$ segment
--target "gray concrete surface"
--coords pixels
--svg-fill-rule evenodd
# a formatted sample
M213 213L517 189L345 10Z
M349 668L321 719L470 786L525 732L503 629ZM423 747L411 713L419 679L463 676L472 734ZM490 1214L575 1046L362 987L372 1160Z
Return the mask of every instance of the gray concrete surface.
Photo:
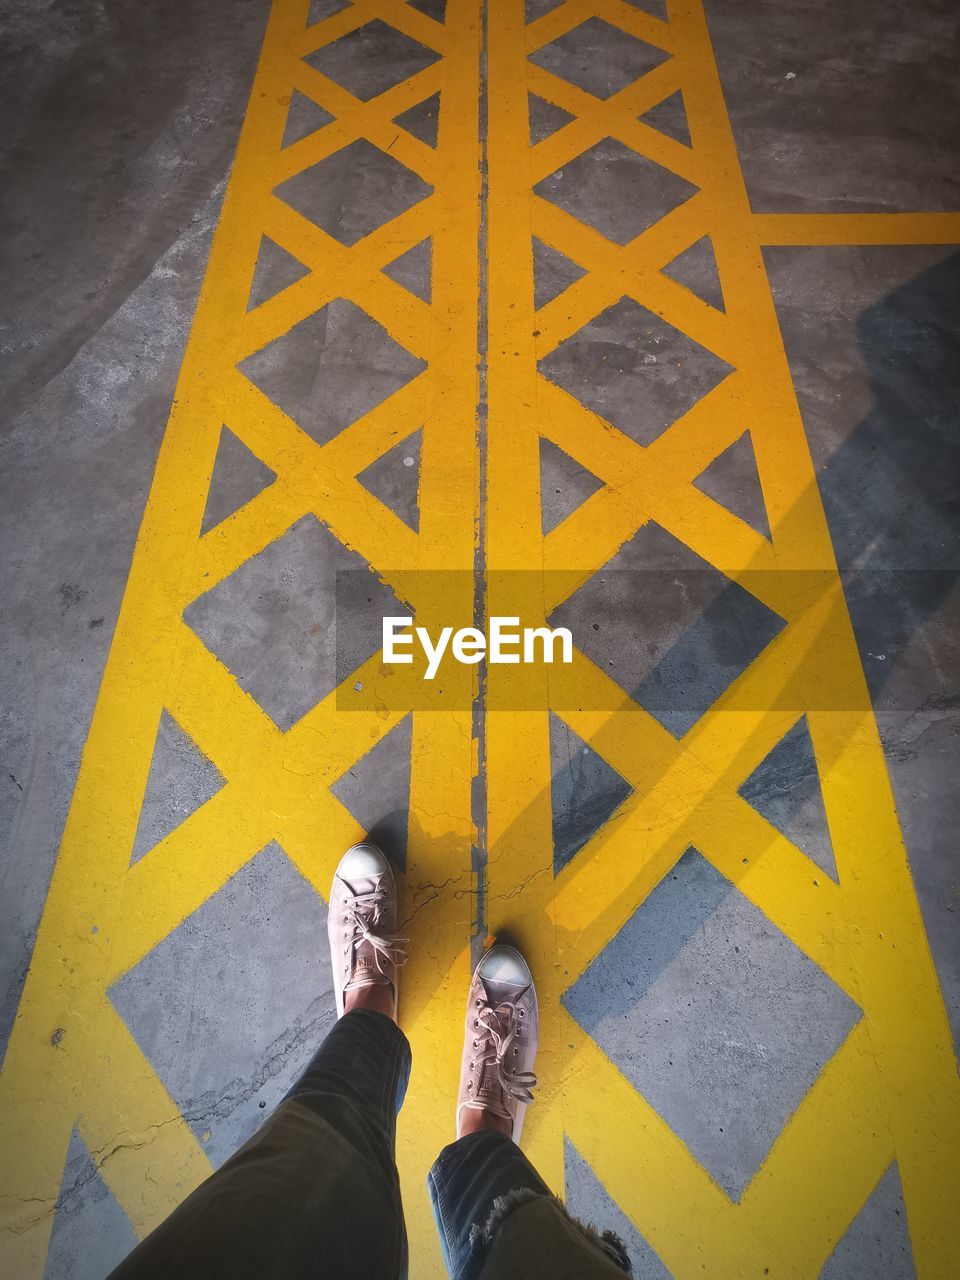
M636 40L600 18L592 17L573 30L546 45L531 56L530 61L602 99L607 99L666 60L667 54L652 46Z
M67 1152L63 1181L56 1211L54 1229L44 1271L44 1280L74 1280L79 1276L103 1278L137 1244L137 1235L123 1211L105 1184L88 1149L79 1135L74 1134Z
M134 12L122 7L70 2L41 7L8 1L3 6L4 47L0 84L6 120L0 158L6 178L0 225L3 429L0 438L0 588L5 605L0 650L4 694L0 708L0 1030L4 1041L16 1006L110 639L160 439L164 428L226 175L249 90L266 15L260 0L238 0L226 21L217 5L183 7L172 0L148 0Z
M218 769L200 750L165 709L161 717L130 861L136 862L205 802L213 797L225 783Z
M915 1275L906 1222L906 1215L898 1172L894 1164L886 1173L831 1255L821 1272L822 1280L870 1280L874 1277L883 1277L887 1280L912 1280Z
M552 827L554 846L554 868L557 873L564 867L632 792L632 787L558 717L551 713L550 722Z
M315 516L309 514L185 609L184 620L234 674L240 684L284 731L288 729L336 686L339 680L379 650L382 642L381 618L403 612L395 594L372 574L358 553L347 550ZM338 572L345 575L350 590L337 593Z
M298 423L320 445L406 384L424 368L424 363L396 344L383 327L348 300L338 298L241 362L241 371L275 403ZM392 198L388 215L359 196L346 207L336 196L325 195L324 204L333 208L326 229L332 233L344 226L348 210L353 216L350 231L341 233L350 244L408 205ZM355 376L359 366L366 373L362 381ZM322 215L315 208L311 214L318 222ZM330 179L335 193L338 178ZM318 189L325 181L318 177Z
M0 1044L15 1014L262 35L266 0L149 0L135 9L93 0L5 1L0 91L10 125L0 142L6 189L0 224L3 426L0 430L0 592L6 604L0 650ZM948 249L771 249L766 265L879 720L917 890L949 1011L960 1038L958 722L957 452L959 256ZM567 1007L736 1198L811 1078L858 1016L850 1001L692 850L570 992ZM950 52L956 7L942 0L883 10L861 3L707 0L708 17L751 199L757 210L960 208L955 150L960 82ZM269 846L115 987L110 996L216 1163L244 1138L300 1068L332 1017L322 907L279 847ZM777 630L777 618L682 556L661 531L646 530L564 609L581 643L674 732L681 732ZM193 606L188 620L283 728L331 686L331 638L310 633L317 606L328 613L337 569L365 570L316 522L305 521ZM644 444L727 371L716 359L660 326L635 304L617 303L544 361L544 372ZM320 441L414 375L420 366L349 303L335 303L247 362L246 372ZM689 194L687 186L605 143L540 184L543 195L622 241ZM285 197L346 244L427 192L358 143L290 184ZM77 1136L69 1150L46 1275L96 1280L129 1248L133 1233ZM803 722L745 783L742 794L829 874L837 874ZM563 867L628 793L625 782L556 720L552 725L555 866ZM409 777L409 718L337 783L334 791L402 866ZM134 856L141 857L217 789L219 777L169 716L162 721ZM897 1170L891 1168L825 1266L829 1280L913 1275ZM344 49L324 51L314 64L364 97L405 76L424 56L371 24ZM640 71L639 51L596 22L580 40L559 40L537 60L603 95ZM641 1277L667 1274L572 1146L567 1149L567 1191L572 1210L625 1236ZM204 527L211 527L273 479L225 426ZM697 483L764 533L765 517L746 434ZM416 432L359 477L415 529L420 440ZM597 488L596 478L548 445L541 454L544 529L552 528ZM723 303L707 243L668 270L715 306ZM537 304L578 278L580 267L535 244ZM386 272L425 298L430 295L430 245L424 241ZM251 302L262 300L301 269L265 243ZM685 141L683 102L677 94L642 118ZM286 128L289 142L324 123L318 108L297 97ZM435 140L436 102L415 109L403 123L429 144ZM565 116L535 99L531 135L545 138ZM639 573L655 608L617 613ZM650 197L640 208L631 193L642 169ZM529 0L531 18L554 0Z
M430 187L407 168L364 139L358 139L321 162L289 179L277 188L278 193L290 206L343 243L350 246L384 222L398 215L429 194ZM339 302L340 310L349 307L349 303Z
M543 374L640 444L647 445L732 371L727 363L630 298L624 298L601 313L539 362ZM619 192L625 223L634 229L623 233L625 241L645 229L644 214L634 213L637 188L632 177ZM599 230L610 235L613 218L603 205L603 212L592 215ZM565 200L559 192L555 202L577 216L579 200ZM605 187L602 182L593 199L600 205ZM672 198L660 207L663 212L680 202Z
M257 1128L263 1110L274 1107L305 1067L335 1016L329 960L326 952L326 907L278 846L268 845L110 990L110 997L158 1072L214 1164L220 1164Z
M652 521L643 527L613 558L551 616L552 624L569 627L576 645L676 736L684 735L781 630L784 622L745 589L732 582ZM620 403L628 407L629 390Z
M704 8L753 208L764 211L947 210L960 206L960 178L956 164L956 140L960 124L960 85L956 72L958 10L951 0L919 0L908 7L834 3L828 0L708 0Z
M583 1222L592 1224L602 1231L613 1231L627 1248L636 1280L669 1280L669 1273L647 1242L607 1194L590 1166L567 1139L565 1147L566 1202L568 1210Z
M738 1199L786 1122L826 1062L859 1019L860 1009L695 850L688 851L565 997L566 1007L667 1122L733 1199Z
M616 139L605 138L535 185L535 192L556 203L618 244L625 244L695 193L696 188L684 179L631 150ZM643 191L643 198L638 200L637 193Z

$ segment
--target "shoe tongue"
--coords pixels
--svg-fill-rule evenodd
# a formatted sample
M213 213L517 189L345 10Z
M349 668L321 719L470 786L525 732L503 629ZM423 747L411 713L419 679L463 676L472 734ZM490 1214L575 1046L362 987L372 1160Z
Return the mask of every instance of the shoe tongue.
M346 984L345 989L356 986L385 985L392 986L390 979L385 975L377 961L376 951L372 944L363 940L356 949L350 981Z
M358 950L353 967L353 974L349 982L345 984L344 990L359 986L383 985L392 986L390 979L378 969L373 957L372 950L368 944L363 944Z
M488 979L481 976L481 983L491 1004L496 1006L506 1001L516 1001L528 988L528 984L513 983L498 979Z
M357 946L354 958L352 975L345 989L357 986L382 985L392 985L389 979L382 972L376 961L375 950L372 944L364 940ZM378 885L375 878L356 877L349 881L341 877L343 883L351 895L360 896L373 893ZM369 912L362 912L362 916L369 920Z
M375 891L377 883L375 879L359 877L349 881L342 877L340 878L352 896L361 896L373 893Z
M488 1063L481 1071L475 1094L477 1100L489 1105L491 1103L496 1104L497 1111L503 1111L503 1089L499 1079L496 1066Z

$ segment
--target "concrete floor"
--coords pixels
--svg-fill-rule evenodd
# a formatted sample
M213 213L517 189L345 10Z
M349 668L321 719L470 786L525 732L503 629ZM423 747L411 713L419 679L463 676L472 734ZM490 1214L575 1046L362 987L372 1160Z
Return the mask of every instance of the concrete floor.
M149 0L136 8L71 0L40 6L5 0L6 51L0 87L11 125L0 144L7 185L0 242L4 254L0 591L7 604L0 645L0 1036L6 1045L23 990L268 15L267 0ZM954 246L922 245L769 247L765 265L882 740L924 925L955 1039L960 1045L960 867L956 851L960 750L957 468L960 319L960 253ZM791 1114L861 1015L856 1003L692 847L564 996L564 1008L676 1133L730 1200L738 1202ZM955 6L925 0L909 8L705 0L706 16L751 204L755 212L960 210L955 146L960 127ZM334 1016L321 899L277 842L271 842L110 988L110 999L214 1166L246 1138L306 1063ZM783 620L650 523L556 612L586 654L678 738L780 631ZM307 516L186 609L185 621L281 730L288 730L341 679L331 621L337 571L364 573L378 618L395 597L315 517ZM647 445L730 369L625 297L542 359L540 372L639 443ZM424 366L360 309L340 299L247 359L242 371L321 445L409 380ZM625 146L609 139L541 182L537 192L622 245L684 197L684 179L660 169L638 197ZM77 1132L67 1155L44 1275L96 1280L130 1249L137 1235ZM284 198L347 245L421 198L421 179L384 170L381 151L359 144L319 181L292 178ZM802 719L745 783L740 794L832 879L838 874L809 735ZM631 792L629 784L558 716L550 717L553 867L564 869ZM131 855L138 860L224 786L220 770L164 712ZM379 831L400 866L406 857L412 719L408 715L332 788L361 829ZM915 1275L897 1165L891 1165L821 1271L832 1280ZM542 50L534 61L603 98L647 70L607 29ZM365 99L432 61L380 30L313 63ZM671 1274L568 1137L564 1166L570 1206L626 1237L640 1276ZM211 529L263 489L274 473L225 427L203 525ZM421 438L414 430L368 467L360 481L415 531ZM769 532L752 454L740 441L697 484L763 535ZM592 474L547 441L542 445L543 529L548 532L601 486ZM534 245L538 307L583 273L547 245ZM304 269L265 243L254 287L257 301L296 281ZM430 256L417 246L386 271L418 297L430 299ZM699 250L679 272L690 289L719 302L713 262ZM435 140L436 106L424 105L407 124L414 136ZM377 650L375 635L351 636L354 666ZM671 136L686 127L676 102L656 125ZM658 360L685 373L649 382L647 368ZM534 138L557 127L541 102ZM288 140L319 126L290 119Z

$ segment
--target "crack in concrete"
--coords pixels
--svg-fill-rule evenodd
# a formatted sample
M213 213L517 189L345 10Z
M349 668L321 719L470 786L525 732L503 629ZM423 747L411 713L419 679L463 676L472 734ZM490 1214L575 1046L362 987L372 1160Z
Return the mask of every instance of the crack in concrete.
M291 1026L267 1046L261 1062L248 1079L236 1077L224 1085L204 1092L183 1115L184 1120L190 1125L200 1125L212 1119L223 1120L262 1089L266 1082L281 1073L289 1057L310 1040L319 1047L327 1024L333 1021L333 1014L329 1004L329 992L311 1002L303 1018L298 1017Z
M68 1209L82 1198L84 1192L112 1159L121 1153L141 1150L153 1144L161 1130L173 1124L184 1123L190 1126L200 1126L212 1119L223 1120L257 1093L267 1081L281 1072L290 1055L312 1038L319 1047L326 1024L332 1021L332 1014L325 996L317 998L308 1008L306 1021L299 1018L267 1047L266 1055L249 1079L235 1078L220 1088L208 1091L195 1100L193 1105L167 1118L138 1130L121 1131L98 1148L86 1147L90 1157L90 1169L76 1177L69 1187L62 1189L55 1198L33 1197L6 1197L7 1201L22 1205L42 1206L37 1212L0 1223L0 1230L21 1235L53 1215L60 1206ZM313 1018L309 1012L322 1005Z
M533 881L548 874L552 875L552 868L542 868L531 873L520 881L508 892L489 896L491 901L504 902L521 895Z

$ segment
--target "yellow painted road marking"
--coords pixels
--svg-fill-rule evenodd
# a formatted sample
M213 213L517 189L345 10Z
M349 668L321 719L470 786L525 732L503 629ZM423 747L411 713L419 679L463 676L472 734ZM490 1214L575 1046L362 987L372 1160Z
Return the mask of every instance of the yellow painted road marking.
M762 245L897 245L960 244L960 213L944 213L770 214L754 214L755 235Z
M675 0L666 24L619 0L569 0L525 28L522 0L487 5L489 57L489 421L486 548L488 611L542 619L652 519L785 617L788 626L679 743L585 658L530 687L529 710L508 710L507 672L491 668L486 734L489 855L485 898L490 929L510 929L534 957L543 1010L542 1098L529 1116L526 1146L546 1178L562 1189L565 1133L676 1276L815 1276L892 1158L899 1160L918 1275L947 1276L958 1251L951 1195L959 1181L960 1109L951 1043L761 257L763 244L944 243L960 240L960 214L755 214L750 211L699 3ZM1 1075L3 1273L40 1276L68 1140L75 1125L138 1232L150 1230L210 1169L204 1152L107 997L109 988L273 838L320 895L357 825L328 788L404 715L384 690L381 711L340 711L332 694L283 734L181 620L187 605L311 511L410 598L422 570L463 570L451 613L469 617L478 497L477 400L479 0L448 0L444 26L402 4L364 0L307 29L308 0L276 0L20 1009ZM691 842L861 1006L865 1016L824 1069L737 1204L562 1008L561 998ZM418 1060L400 1127L400 1162L415 1278L440 1274L422 1177L449 1134L473 916L470 711L414 712L408 893L415 961L405 973L401 1016ZM644 450L538 375L537 361L625 292L735 366L735 372ZM322 448L234 369L237 362L336 297L352 299L429 368ZM532 192L536 182L608 135L694 182L701 191L627 246L615 245ZM360 137L384 148L433 186L432 195L347 249L273 196L273 187ZM841 883L827 885L807 858L739 797L737 788L804 712L810 726ZM633 785L633 796L554 879L548 714L551 707ZM227 785L132 868L128 864L160 715L165 706L221 771ZM528 55L595 15L672 55L656 69L603 102L526 60ZM443 57L370 102L361 102L301 59L378 16ZM742 431L749 424L772 532L768 542L691 483ZM278 474L264 493L202 537L200 525L223 422ZM364 467L423 425L419 534L414 534L355 480ZM544 538L540 527L539 436L543 434L596 474L606 486ZM720 315L661 273L662 267L706 232L713 238L727 309ZM310 267L308 276L247 314L245 308L262 232ZM534 313L532 235L579 262L585 277ZM423 304L380 270L429 235L433 244L432 300ZM330 110L335 122L283 150L280 141L293 88ZM685 149L636 118L681 87L694 146ZM438 149L399 131L392 118L440 90ZM528 143L527 90L569 111L574 120L533 148ZM368 690L384 678L374 661L360 673ZM422 594L424 622L440 622L437 602Z
M473 0L449 0L445 27L401 4L362 2L307 30L308 0L275 0L237 153L27 981L0 1082L4 1275L40 1276L70 1133L77 1126L104 1178L140 1233L147 1232L211 1170L206 1155L106 996L110 986L273 838L318 892L325 895L338 854L361 832L327 788L400 720L403 711L338 711L333 693L284 735L181 621L184 607L311 511L390 582L429 570L459 570L463 600L449 603L471 614L478 476L476 441L479 11ZM413 716L408 887L413 945L436 962L411 967L403 985L402 1018L420 1063L436 1063L437 1079L422 1069L413 1078L401 1127L414 1274L426 1275L440 1266L422 1179L449 1132L459 1063L458 1036L474 921L471 866L473 745L470 709ZM337 296L355 301L428 367L426 372L322 448L235 371L235 363ZM434 188L418 206L346 249L272 196L274 185L359 137L387 149ZM227 780L224 789L132 867L128 865L159 718L166 706ZM302 64L300 56L378 17L445 55L438 64L365 104ZM254 501L201 538L200 525L223 422L277 473L277 480ZM420 532L415 535L357 482L356 474L421 425ZM248 314L245 307L263 232L311 268L310 275ZM425 304L383 275L379 269L427 236L432 236L432 302ZM335 114L336 122L285 151L279 148L293 86ZM439 141L435 151L402 132L390 118L440 89ZM370 690L381 677L374 662L360 674Z
M523 604L532 623L576 589L648 520L654 520L782 615L789 625L679 743L582 656L544 685L543 711L511 711L501 671L490 670L487 739L489 928L509 928L536 957L546 1033L544 1100L529 1120L533 1149L561 1186L561 1135L568 1133L616 1199L676 1276L815 1276L893 1157L899 1161L918 1275L948 1276L958 1253L951 1189L960 1183L960 1099L948 1025L911 884L890 788L761 257L763 243L913 243L960 239L957 215L754 215L749 206L702 13L696 0L670 2L668 30L643 19L644 37L674 54L654 72L602 103L527 62L525 55L591 16L633 32L637 10L613 0L575 0L523 29L523 0L505 0L491 12L489 148L490 350L486 544L489 570L548 570L551 576ZM674 1134L561 1009L560 999L691 843L862 1006L865 1017L823 1071L738 1203L730 1202ZM644 450L539 376L536 362L625 293L734 365L737 372ZM622 248L534 194L536 181L607 135L696 182L701 192ZM737 795L737 789L802 713L808 716L841 883L836 886ZM547 707L551 708L634 787L634 793L554 880L552 861ZM767 541L694 489L691 481L749 425L771 529ZM543 435L608 484L544 538L540 529L538 438ZM713 239L726 306L716 313L660 274L660 268L706 232ZM693 147L682 158L633 127L631 115L652 83L658 100L682 87ZM586 268L583 278L534 313L531 234ZM527 137L527 90L579 117L531 149ZM511 577L491 572L488 608L505 613Z

